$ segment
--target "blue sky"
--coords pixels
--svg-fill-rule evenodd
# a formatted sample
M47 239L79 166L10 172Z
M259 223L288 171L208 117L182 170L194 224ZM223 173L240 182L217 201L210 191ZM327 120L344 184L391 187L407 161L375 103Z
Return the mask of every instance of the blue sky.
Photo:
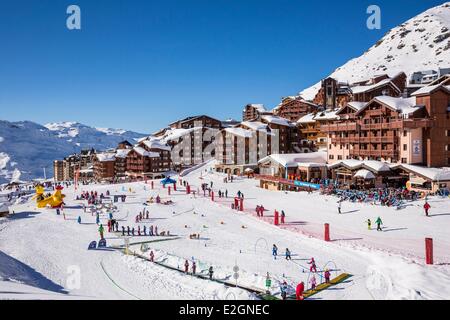
M292 95L316 82L350 59L361 54L393 27L429 8L445 2L429 0L368 1L240 0L70 0L0 0L0 120L29 120L44 123L55 121L78 121L89 125L122 128L149 133L181 117L204 113L222 119L230 117L240 119L243 106L248 103L262 103L273 108L283 96ZM82 30L72 32L66 28L66 8L71 4L79 5L82 13ZM380 5L382 12L382 30L370 30L366 28L366 8L372 4Z

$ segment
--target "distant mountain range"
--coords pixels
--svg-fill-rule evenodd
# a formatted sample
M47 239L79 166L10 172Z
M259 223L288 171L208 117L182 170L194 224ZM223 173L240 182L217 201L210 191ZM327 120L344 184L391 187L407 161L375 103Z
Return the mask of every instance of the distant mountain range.
M53 160L63 158L82 149L88 149L92 148L102 150L114 147L121 141L126 140L132 143L147 135L119 129L101 128L95 128L76 122L64 122L42 125L29 121L11 122L0 120L0 184L16 180L27 180L35 178L43 178L45 169L47 177L53 177Z

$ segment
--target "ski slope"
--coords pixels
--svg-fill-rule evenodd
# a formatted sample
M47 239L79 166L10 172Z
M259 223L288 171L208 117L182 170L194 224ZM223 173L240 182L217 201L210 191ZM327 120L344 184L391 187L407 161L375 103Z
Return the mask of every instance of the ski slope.
M279 283L286 280L293 290L299 281L308 282L311 276L307 262L314 256L319 271L327 267L332 268L332 277L344 272L352 274L351 278L336 286L311 297L310 299L450 299L449 236L446 228L449 224L449 199L431 198L431 217L424 218L420 201L401 210L367 205L344 203L342 207L343 214L337 215L337 198L318 194L274 192L260 189L256 180L238 177L233 183L223 183L224 175L211 171L214 161L183 176L196 192L201 183L212 183L216 196L215 203L202 194L188 195L180 184L171 195L155 180L155 189L142 182L119 185L97 185L81 186L77 193L72 187L64 190L66 197L65 219L49 209L38 210L30 201L11 207L17 214L0 222L0 298L9 298L9 292L26 291L26 295L15 294L12 298L61 299L255 299L254 294L248 290L226 286L220 283L186 275L182 272L184 261L194 259L197 264L197 273L206 274L209 266L214 266L214 278L233 283L233 266L239 266L238 284L244 287L265 291L265 278L268 271L272 280L271 294L279 295ZM99 239L95 217L81 208L83 202L74 200L81 190L93 190L128 195L126 202L117 204L118 211L114 215L121 225L133 227L157 225L160 232L168 230L179 239L147 243L149 249L154 251L156 261L173 269L167 268L133 256L125 256L121 250L110 248L103 250L86 250L90 241ZM434 238L436 266L424 266L424 239L427 235ZM141 243L154 240L158 237L136 236L130 239L130 250L148 257L149 251L141 252ZM245 194L245 212L231 210L231 196L239 190ZM383 232L368 230L365 222L369 216L374 221L380 214L385 224ZM277 228L271 222L274 209L286 211L286 225ZM109 246L119 247L125 244L120 234L106 232L105 237ZM145 201L157 195L173 201L173 205L151 204L144 206ZM80 269L80 287L72 287L70 277L74 265ZM332 242L322 241L323 222L330 222ZM263 204L268 210L265 219L257 218L253 212L256 204ZM134 218L144 207L150 211L150 219L137 223ZM279 247L279 255L275 261L271 254L273 243ZM218 199L218 189L228 191L229 199ZM292 251L292 262L283 258L285 247ZM200 239L195 240L188 238L193 233L200 234ZM106 214L101 214L101 220L106 226ZM75 221L80 214L82 221L81 226ZM18 263L20 272L14 272Z

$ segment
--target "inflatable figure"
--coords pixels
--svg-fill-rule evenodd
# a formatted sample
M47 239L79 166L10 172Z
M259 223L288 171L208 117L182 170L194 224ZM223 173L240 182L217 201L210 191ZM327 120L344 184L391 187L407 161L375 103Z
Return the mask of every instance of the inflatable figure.
M65 195L60 192L64 188L61 186L56 186L55 190L56 190L54 194L47 197L44 196L44 194L45 190L43 186L39 185L35 187L36 191L36 195L31 199L36 199L36 203L38 208L44 208L48 206L52 207L53 208L59 208L62 206Z

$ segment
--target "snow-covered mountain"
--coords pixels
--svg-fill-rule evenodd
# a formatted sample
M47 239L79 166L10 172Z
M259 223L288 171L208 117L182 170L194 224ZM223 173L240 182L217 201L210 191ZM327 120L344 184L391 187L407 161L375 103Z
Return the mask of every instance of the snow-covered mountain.
M377 75L386 73L392 76L403 71L409 76L416 71L435 70L450 67L450 1L441 5L428 10L392 29L380 40L361 56L353 59L335 70L330 76L342 82L354 83ZM301 97L311 101L320 88L320 82L300 92Z
M0 120L0 183L3 183L16 180L27 180L44 176L44 167L48 178L53 175L53 171L52 164L54 159L62 159L66 156L86 148L94 148L100 150L115 147L119 141L127 140L132 143L146 135L130 131L111 129L98 129L74 122L65 122L48 124L44 126L30 121L12 122Z

